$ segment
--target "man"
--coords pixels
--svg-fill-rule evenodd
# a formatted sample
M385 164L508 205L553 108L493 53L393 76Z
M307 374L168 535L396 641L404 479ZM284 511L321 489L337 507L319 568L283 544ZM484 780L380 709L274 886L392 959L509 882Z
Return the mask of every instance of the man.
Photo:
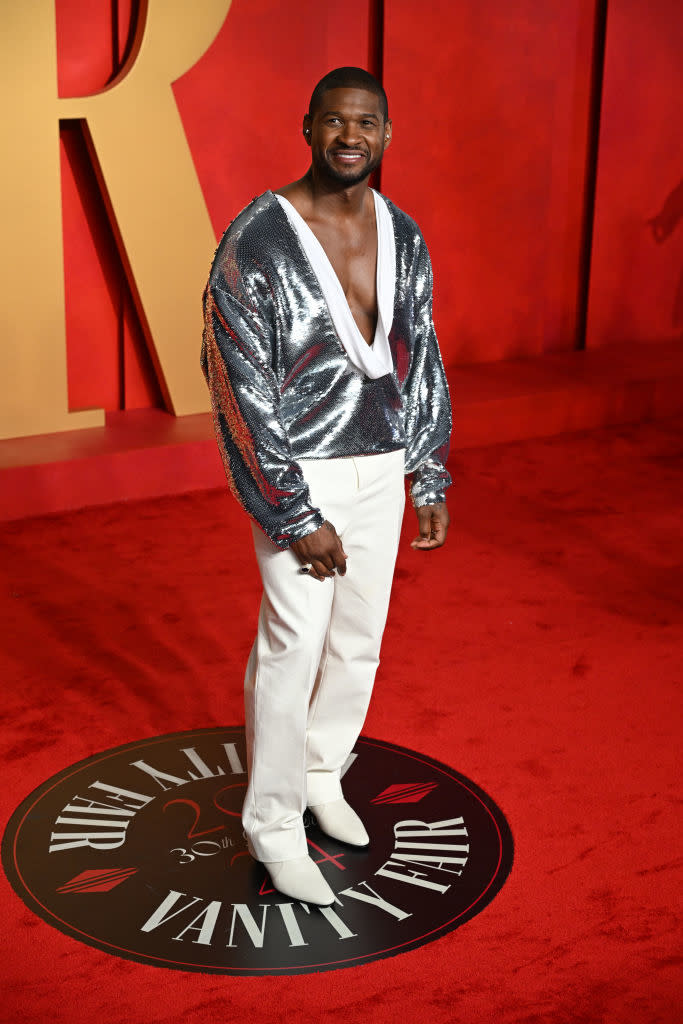
M379 657L404 506L404 473L411 473L411 495L420 527L412 548L428 551L443 545L449 523L444 491L451 481L445 468L450 432L448 391L431 318L431 270L427 248L414 221L368 187L368 177L379 164L393 134L384 89L370 74L358 68L341 68L327 74L315 88L302 130L311 151L311 166L301 179L257 198L231 223L217 251L206 292L202 364L211 392L217 438L231 488L253 520L254 545L264 587L257 634L244 679L249 783L242 816L250 853L267 867L276 889L295 899L328 906L336 897L308 852L302 814L310 806L322 830L340 841L363 847L370 841L361 821L344 799L339 777L364 722Z

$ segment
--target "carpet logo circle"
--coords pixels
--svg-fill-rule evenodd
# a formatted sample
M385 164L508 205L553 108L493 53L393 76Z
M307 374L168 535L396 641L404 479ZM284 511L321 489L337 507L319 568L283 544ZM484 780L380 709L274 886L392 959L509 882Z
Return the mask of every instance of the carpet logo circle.
M458 772L424 755L362 736L342 772L345 796L364 821L372 840L368 849L352 849L324 835L309 810L304 818L309 851L338 897L332 907L320 908L294 902L273 890L267 872L248 855L239 815L247 781L244 733L241 728L212 728L159 736L105 751L67 768L37 788L14 812L3 838L2 861L11 884L31 910L68 935L114 955L169 968L236 975L297 974L350 967L410 950L444 935L477 914L499 891L512 867L512 837L504 815L488 795Z

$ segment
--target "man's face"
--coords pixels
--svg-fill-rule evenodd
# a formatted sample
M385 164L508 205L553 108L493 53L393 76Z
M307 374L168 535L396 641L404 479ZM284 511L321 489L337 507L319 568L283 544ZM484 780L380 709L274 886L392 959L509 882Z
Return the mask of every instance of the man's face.
M383 154L391 139L391 121L384 122L379 99L374 93L359 88L336 88L323 93L322 102L312 116L306 115L304 119L304 136L311 146L313 166L319 173L341 185L351 186L360 183L380 164Z

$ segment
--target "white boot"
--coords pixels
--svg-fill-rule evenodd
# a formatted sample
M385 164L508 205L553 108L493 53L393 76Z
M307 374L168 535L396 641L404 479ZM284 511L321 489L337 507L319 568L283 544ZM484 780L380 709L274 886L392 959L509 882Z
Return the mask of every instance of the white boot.
M332 802L309 806L315 817L321 830L326 834L335 839L353 846L364 847L369 845L370 840L366 830L360 818L344 799L340 798Z
M335 895L333 891L325 880L317 864L308 855L290 860L273 862L262 862L271 878L274 887L280 892L296 900L322 906L328 906L335 902Z

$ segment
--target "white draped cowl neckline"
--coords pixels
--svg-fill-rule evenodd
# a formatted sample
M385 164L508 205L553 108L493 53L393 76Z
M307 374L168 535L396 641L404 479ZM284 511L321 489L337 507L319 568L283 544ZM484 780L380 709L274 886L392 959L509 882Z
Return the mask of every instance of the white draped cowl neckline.
M377 230L377 261L376 284L378 308L377 326L372 344L367 343L353 317L341 284L323 247L305 220L284 196L275 194L299 239L318 281L339 339L353 365L371 379L376 379L394 371L389 341L389 335L393 321L396 268L395 238L392 217L384 200L375 190L371 190L374 198Z

